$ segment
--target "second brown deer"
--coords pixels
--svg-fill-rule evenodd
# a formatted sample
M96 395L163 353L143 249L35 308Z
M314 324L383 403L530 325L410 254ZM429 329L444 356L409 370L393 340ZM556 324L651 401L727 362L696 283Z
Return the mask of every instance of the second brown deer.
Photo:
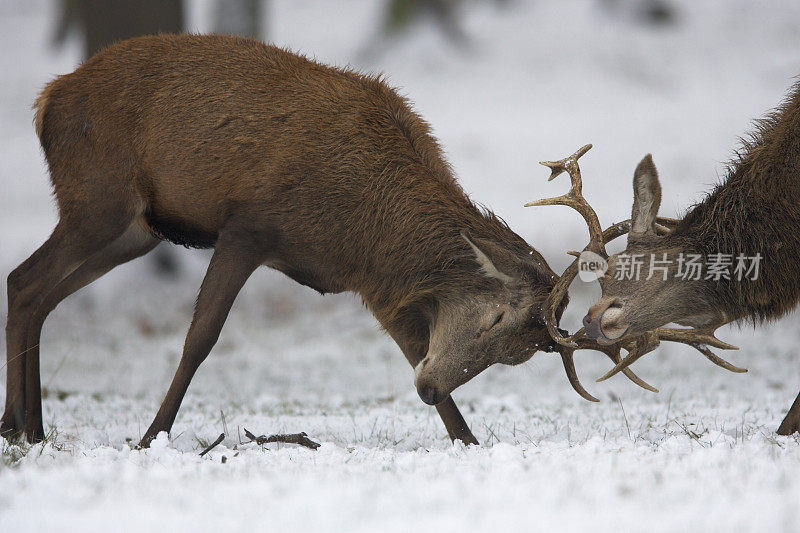
M633 182L634 196L632 221L626 250L609 258L608 271L601 279L602 299L590 308L583 322L588 337L611 345L651 334L666 323L674 323L695 327L711 337L717 328L732 321L749 320L756 324L780 318L795 307L800 299L800 202L800 88L794 87L785 103L757 124L757 132L747 141L736 160L729 166L725 180L668 230L663 231L657 220L661 197L661 188L655 166L648 154L636 168ZM727 274L716 272L687 276L688 257L702 258L707 267L722 260L729 266ZM800 430L800 398L799 394L777 431L784 436ZM602 379L606 378L625 368L648 350L641 349L627 357ZM620 275L621 263L629 264L634 257L638 262L639 275ZM655 261L659 263L658 275L651 276ZM695 346L712 356L703 342ZM721 343L717 347L732 348Z

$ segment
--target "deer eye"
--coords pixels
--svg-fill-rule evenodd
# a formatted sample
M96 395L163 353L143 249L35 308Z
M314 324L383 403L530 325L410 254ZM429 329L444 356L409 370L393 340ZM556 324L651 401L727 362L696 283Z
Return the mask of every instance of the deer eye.
M499 324L502 320L506 312L501 312L493 318L491 322L487 322L484 326L482 326L476 335L476 337L480 337L485 333L489 331Z
M505 314L505 312L500 312L495 318L492 323L489 329L491 329L501 322Z

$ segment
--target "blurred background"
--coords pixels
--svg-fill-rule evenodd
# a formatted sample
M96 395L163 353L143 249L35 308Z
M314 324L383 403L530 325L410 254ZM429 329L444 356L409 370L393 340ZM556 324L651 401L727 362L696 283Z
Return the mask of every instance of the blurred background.
M796 0L752 1L647 0L355 0L341 3L318 0L114 0L4 0L0 5L0 268L2 279L44 241L57 220L46 171L33 129L31 105L42 86L54 76L72 71L83 60L113 40L156 31L224 32L252 35L327 63L387 74L388 81L411 99L441 140L463 186L473 198L501 215L560 272L571 260L564 251L581 248L587 239L584 224L577 214L563 207L523 209L525 201L564 193L567 181L546 182L547 172L537 161L561 158L589 141L596 147L582 160L586 193L606 225L629 217L632 170L643 155L652 151L664 185L663 215L680 214L718 180L738 141L751 127L751 121L779 103L800 73L800 4ZM413 399L411 373L400 354L354 295L319 296L272 271L262 268L242 292L215 351L193 383L190 393L216 391L248 398L257 393L281 398L305 396L295 377L312 379L314 395L358 399L399 394ZM51 391L126 393L157 403L174 370L209 253L162 245L156 254L124 266L67 300L47 321L43 343L43 382ZM493 368L457 393L473 399L490 390L497 394L528 394L532 386L556 397L572 397L557 359L536 357L521 370ZM671 345L644 364L643 374L695 374L724 388L733 379ZM730 339L786 353L785 338L773 340L780 327L722 334ZM587 304L600 294L597 286L575 282L573 303L564 321L573 330ZM595 375L607 364L587 355L579 360L579 372ZM751 380L776 381L751 363ZM788 407L798 381L794 376L782 394ZM758 354L743 350L736 362L748 366ZM625 382L617 379L609 388L629 391ZM680 388L682 381L666 379L669 386ZM0 300L5 301L5 283L0 283Z

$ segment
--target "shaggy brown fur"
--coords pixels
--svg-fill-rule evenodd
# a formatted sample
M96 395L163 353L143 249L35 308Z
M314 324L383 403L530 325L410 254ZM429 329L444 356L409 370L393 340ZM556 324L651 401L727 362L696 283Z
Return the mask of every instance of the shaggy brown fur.
M675 243L703 254L723 252L753 256L758 252L762 255L760 275L756 281L713 283L715 300L731 319L748 319L758 322L779 318L794 308L800 299L800 278L797 274L800 263L800 119L800 85L796 85L783 105L757 124L757 132L744 145L736 160L729 165L726 179L711 192L708 197L689 211L673 235L664 239L665 247Z
M37 101L35 125L48 162L61 220L49 241L9 276L8 394L2 429L4 435L25 431L32 440L42 437L38 368L38 340L42 322L59 301L117 265L147 252L162 238L187 246L216 249L200 294L180 366L162 407L142 442L145 446L158 431L169 430L191 377L213 345L238 290L253 270L263 263L320 292L356 291L415 366L426 356L431 332L438 324L453 330L445 317L466 316L468 310L509 305L515 320L502 337L481 333L495 327L477 323L464 333L469 342L486 342L454 356L439 353L438 391L426 389L426 400L437 405L451 437L476 442L448 395L451 390L494 362L518 363L540 349L553 349L538 310L556 278L542 257L492 213L476 208L457 183L426 123L381 78L326 66L254 40L225 36L164 35L132 39L116 44L47 86ZM514 278L514 285L482 274L467 238L471 238L499 270ZM441 369L457 366L460 374L452 377ZM475 310L476 322L487 318ZM498 322L512 314L498 314Z

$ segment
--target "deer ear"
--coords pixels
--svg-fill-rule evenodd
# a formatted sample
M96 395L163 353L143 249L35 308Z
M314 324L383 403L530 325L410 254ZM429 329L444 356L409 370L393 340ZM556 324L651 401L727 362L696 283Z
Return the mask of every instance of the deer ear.
M509 270L504 257L503 251L489 241L483 239L471 238L466 231L462 231L460 236L468 243L472 250L482 273L488 277L494 278L506 283L512 282L515 278L502 271L501 268Z
M633 181L634 197L631 219L631 228L628 238L629 243L644 236L656 236L655 227L656 219L661 201L661 189L656 168L653 162L651 154L647 154L636 168Z

